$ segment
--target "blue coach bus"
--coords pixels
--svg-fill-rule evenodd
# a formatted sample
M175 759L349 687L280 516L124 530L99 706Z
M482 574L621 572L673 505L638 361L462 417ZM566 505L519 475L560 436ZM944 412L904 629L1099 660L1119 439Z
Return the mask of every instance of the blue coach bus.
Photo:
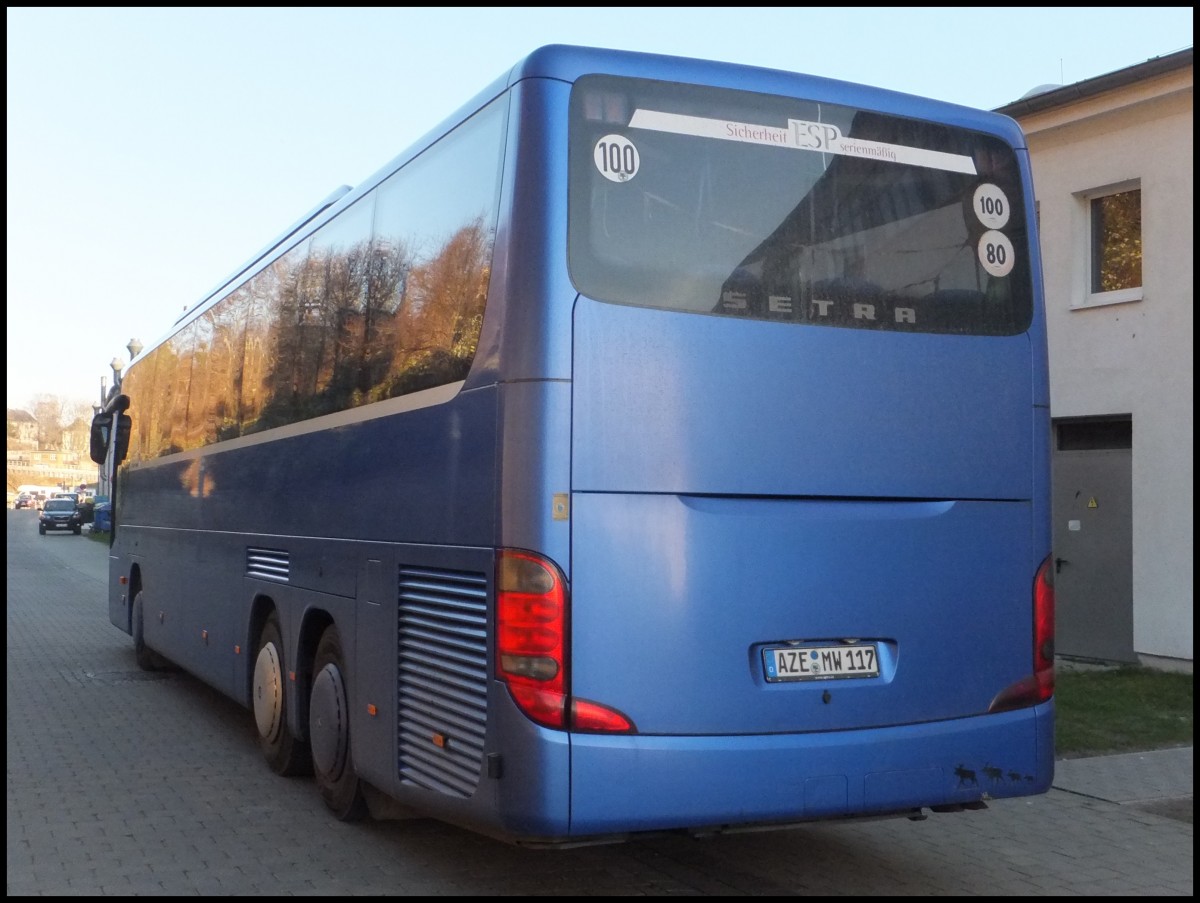
M1042 286L1028 153L1016 123L992 113L800 74L653 55L553 45L533 52L441 126L357 188L337 193L233 274L136 359L95 424L93 456L116 469L109 611L147 669L174 662L249 709L267 762L277 773L309 773L337 819L421 813L526 846L569 846L668 830L705 834L826 819L957 811L1048 790L1053 775L1053 589L1050 575L1048 385Z

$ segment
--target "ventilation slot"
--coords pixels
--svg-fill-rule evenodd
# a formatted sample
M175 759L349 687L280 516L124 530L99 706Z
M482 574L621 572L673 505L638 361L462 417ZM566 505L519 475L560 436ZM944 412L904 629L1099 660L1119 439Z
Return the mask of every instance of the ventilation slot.
M247 547L247 555L246 574L250 577L284 583L289 580L290 566L290 557L287 551L259 548Z
M448 795L467 797L473 793L480 777L485 735L487 676L486 655L487 581L483 574L401 567L399 571L398 766L401 781Z

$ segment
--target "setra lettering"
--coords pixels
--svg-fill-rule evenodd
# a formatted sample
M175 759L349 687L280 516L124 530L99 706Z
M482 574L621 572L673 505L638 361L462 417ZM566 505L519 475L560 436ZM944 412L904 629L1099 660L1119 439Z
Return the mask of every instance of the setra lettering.
M850 308L851 316L857 320L875 321L877 312L876 306L872 304L860 303L853 303ZM824 299L812 299L812 314L819 318L826 318L831 316L831 311L836 312L835 306L837 302ZM907 307L896 307L893 311L894 322L915 325L917 321L916 309Z
M748 306L747 296L744 292L727 291L722 294L722 306L728 310L745 310Z
M737 312L749 310L749 297L746 292L726 290L721 294L721 308L726 311ZM790 296L778 295L768 295L766 307L768 313L785 316L794 315L796 303ZM839 307L839 302L827 299L811 299L810 317L817 319L825 319L834 316L846 307ZM852 319L873 322L877 320L879 312L876 305L859 302L848 305ZM916 309L909 307L894 307L892 315L895 323L914 325L918 322Z

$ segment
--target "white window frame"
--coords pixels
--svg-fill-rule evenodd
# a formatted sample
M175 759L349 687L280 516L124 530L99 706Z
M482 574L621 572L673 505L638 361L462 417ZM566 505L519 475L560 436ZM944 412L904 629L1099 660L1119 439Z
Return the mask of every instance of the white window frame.
M1082 292L1073 293L1072 310L1092 308L1141 301L1144 296L1144 285L1113 291L1091 292L1094 241L1092 231L1093 227L1092 202L1101 198L1143 188L1139 178L1103 187L1076 193L1079 217L1082 227L1079 232L1082 236L1081 258L1083 269ZM1143 284L1145 275L1143 268Z

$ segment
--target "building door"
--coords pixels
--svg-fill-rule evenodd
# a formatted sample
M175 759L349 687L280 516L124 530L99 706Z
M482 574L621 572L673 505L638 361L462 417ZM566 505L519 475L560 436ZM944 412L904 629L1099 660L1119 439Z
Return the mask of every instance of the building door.
M1137 662L1133 644L1132 550L1132 422L1127 418L1059 420L1054 423L1055 445L1052 460L1056 617L1056 651L1063 656L1106 661Z

